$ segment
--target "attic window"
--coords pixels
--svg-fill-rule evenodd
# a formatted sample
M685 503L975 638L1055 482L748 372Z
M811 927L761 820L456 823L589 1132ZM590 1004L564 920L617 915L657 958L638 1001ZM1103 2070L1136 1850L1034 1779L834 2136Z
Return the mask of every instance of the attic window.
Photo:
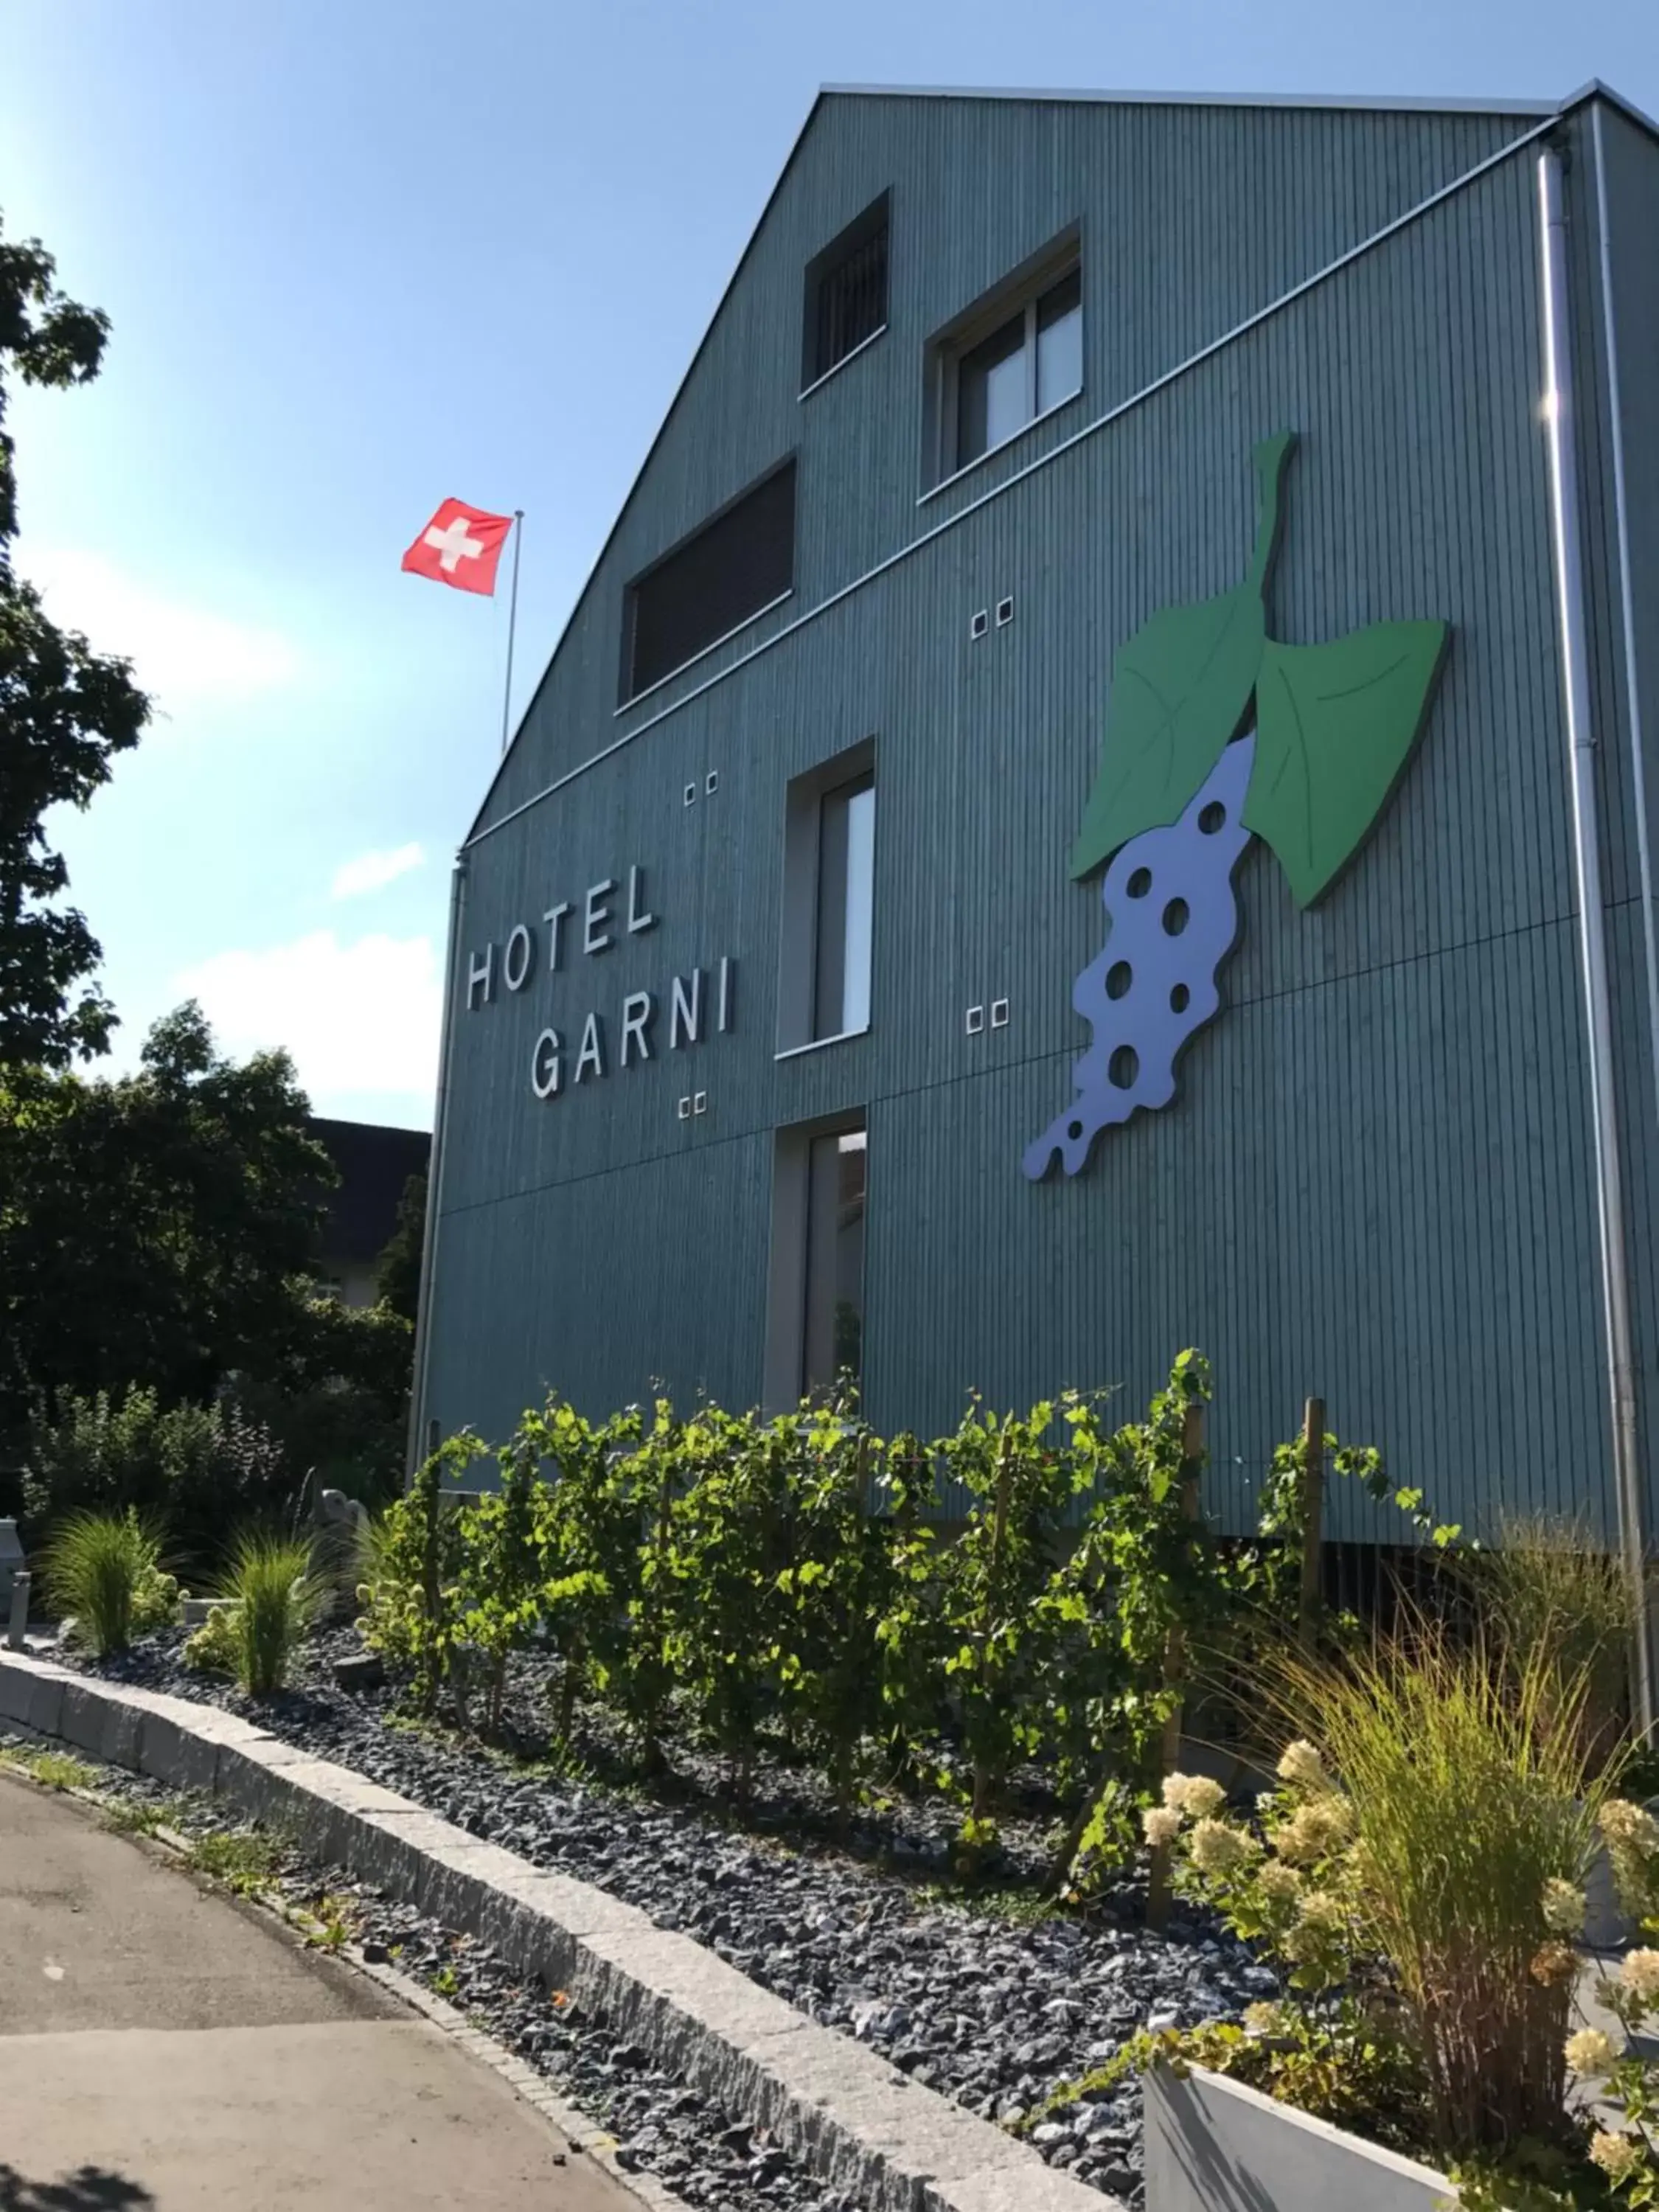
M884 192L808 264L805 276L802 392L811 388L886 327L888 295L889 196Z
M768 474L628 586L625 602L621 697L625 703L692 659L789 593L793 586L795 504L795 464L793 457Z
M929 392L933 482L940 483L985 456L1081 392L1083 381L1083 303L1078 237L1074 231L1018 270L938 338L930 349Z

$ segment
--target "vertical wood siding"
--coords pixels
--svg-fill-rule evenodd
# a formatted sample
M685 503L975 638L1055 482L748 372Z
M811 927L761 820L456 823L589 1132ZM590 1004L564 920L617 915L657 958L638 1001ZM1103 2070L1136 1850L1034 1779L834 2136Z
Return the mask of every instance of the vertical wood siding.
M457 1018L428 1414L497 1434L550 1383L597 1412L665 1384L744 1403L760 1396L774 1129L850 1108L869 1114L866 1385L878 1425L946 1426L973 1386L1013 1403L1071 1382L1143 1401L1182 1344L1200 1343L1217 1364L1214 1488L1233 1517L1310 1390L1447 1516L1478 1524L1498 1501L1610 1516L1592 1167L1542 443L1534 165L1523 154L1485 177L868 583L472 849L463 956L539 917L636 863L658 927L588 959L569 924L563 970ZM1517 134L1515 119L844 99L823 106L509 761L490 818L611 739L617 606L625 576L793 440L801 444L799 606L814 605L930 526L957 492L916 510L925 337L1065 222L1084 222L1087 392L975 477L975 495ZM1243 936L1170 1109L1105 1134L1087 1176L1031 1187L1018 1170L1022 1148L1065 1104L1085 1030L1070 1007L1072 979L1103 942L1097 888L1069 884L1065 858L1095 768L1113 649L1158 607L1226 588L1243 571L1255 522L1251 443L1283 426L1298 431L1270 628L1297 643L1406 616L1448 618L1454 642L1421 748L1361 859L1314 914L1298 915L1272 856L1255 849L1239 870ZM866 1037L775 1060L785 788L790 777L873 735L878 790L873 1020ZM890 333L797 409L800 270L811 252L889 183L895 220ZM623 994L652 989L664 1048L671 977L737 959L737 1030L572 1088L575 1043L590 1006L605 1014L613 1060ZM550 1021L566 1042L566 1095L541 1105L528 1088L532 1041ZM1639 1014L1623 878L1612 939L1622 1036ZM1632 1189L1644 1255L1644 1358L1653 1364L1652 1187L1644 1166ZM967 1037L963 1008L1005 995L1010 1026ZM969 616L1010 592L1014 622L972 643ZM1371 1533L1371 1517L1342 1508L1336 1533ZM682 1121L676 1103L696 1088L709 1110Z

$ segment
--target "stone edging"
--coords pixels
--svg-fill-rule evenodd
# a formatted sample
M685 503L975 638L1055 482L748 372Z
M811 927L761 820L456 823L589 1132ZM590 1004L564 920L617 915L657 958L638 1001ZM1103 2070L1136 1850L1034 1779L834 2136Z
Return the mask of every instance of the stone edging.
M177 1788L221 1795L249 1817L292 1831L306 1845L496 1950L517 1971L564 1990L708 2095L751 2118L812 2171L873 2212L1115 2212L1118 2201L1048 2166L1036 2151L908 2077L856 2041L815 2023L686 1936L659 1929L643 1912L590 1884L542 1870L337 1765L312 1757L233 1714L156 1692L103 1682L35 1657L0 1651L0 1717Z

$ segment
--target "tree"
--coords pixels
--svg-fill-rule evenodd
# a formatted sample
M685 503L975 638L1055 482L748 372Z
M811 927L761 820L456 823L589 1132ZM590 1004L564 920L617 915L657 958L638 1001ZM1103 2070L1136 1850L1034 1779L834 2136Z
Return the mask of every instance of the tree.
M7 1364L0 1382L14 1429L33 1401L60 1392L152 1387L165 1404L208 1398L230 1372L268 1375L299 1355L311 1334L312 1271L323 1211L318 1194L336 1180L329 1156L307 1133L308 1104L285 1052L258 1053L240 1066L220 1056L200 1009L188 1002L152 1028L137 1074L113 1081L33 1069L0 1073L0 1342Z
M88 382L98 374L108 329L107 318L65 298L55 287L55 262L37 240L8 241L0 230L0 1068L64 1067L105 1050L116 1018L111 1002L88 979L102 955L81 912L55 903L69 883L65 861L46 842L44 817L54 804L83 807L110 776L112 757L136 744L149 714L149 702L133 683L127 661L94 653L80 634L63 631L47 617L37 592L13 572L11 549L19 526L13 441L4 428L8 374L32 386L60 388Z
M377 1261L377 1298L412 1324L417 1317L427 1200L427 1177L422 1173L407 1177L399 1202L393 1234Z

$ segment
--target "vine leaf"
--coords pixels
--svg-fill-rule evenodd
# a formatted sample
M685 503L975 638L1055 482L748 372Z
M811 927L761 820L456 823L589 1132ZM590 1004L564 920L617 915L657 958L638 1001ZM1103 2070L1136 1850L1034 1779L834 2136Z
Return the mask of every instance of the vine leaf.
M1152 617L1116 652L1102 761L1070 860L1073 879L1088 876L1135 835L1177 822L1229 743L1244 726L1266 641L1265 594L1278 542L1282 475L1295 439L1282 432L1254 449L1261 494L1257 534L1247 575L1233 590L1196 605L1164 608Z
M1442 621L1377 623L1328 644L1298 647L1266 641L1256 687L1257 732L1253 768L1243 814L1244 824L1270 845L1285 870L1298 904L1306 908L1323 894L1360 844L1386 803L1419 736L1445 652L1449 628Z

